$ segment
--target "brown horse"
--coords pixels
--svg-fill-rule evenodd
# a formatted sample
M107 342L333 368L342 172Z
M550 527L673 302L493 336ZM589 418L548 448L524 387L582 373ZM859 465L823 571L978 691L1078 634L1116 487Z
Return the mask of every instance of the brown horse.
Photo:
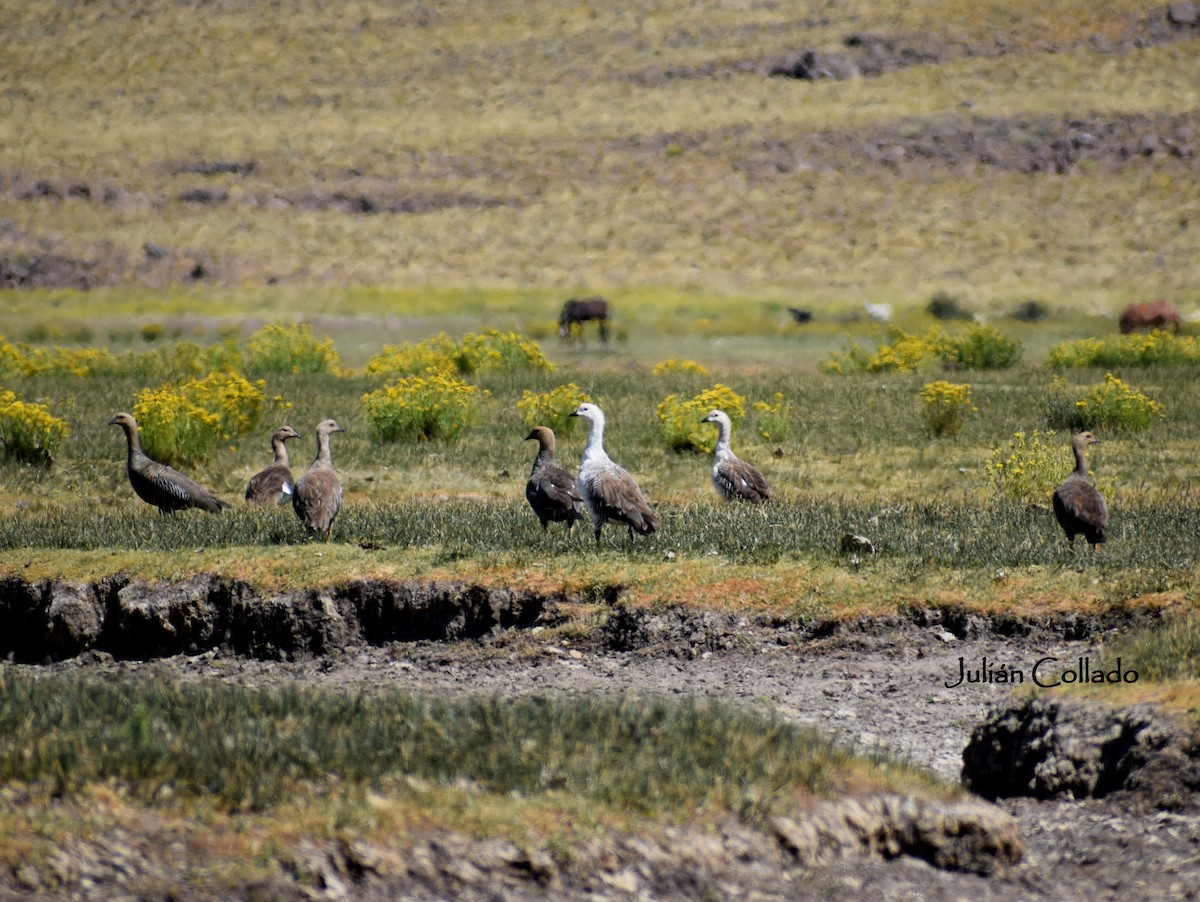
M1120 313L1119 324L1121 334L1129 334L1139 329L1150 327L1166 330L1169 326L1177 335L1182 325L1182 318L1177 308L1171 302L1160 300L1158 301L1130 304Z
M600 339L606 344L608 340L607 322L609 314L609 303L598 295L567 300L562 309L558 321L560 338L564 341L571 341L577 325L581 341L582 339L582 323L593 320L598 321Z

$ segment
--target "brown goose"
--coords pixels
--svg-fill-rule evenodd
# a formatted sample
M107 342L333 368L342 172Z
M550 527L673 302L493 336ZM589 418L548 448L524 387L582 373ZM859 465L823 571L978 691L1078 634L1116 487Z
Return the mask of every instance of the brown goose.
M1053 493L1053 507L1057 520L1067 536L1069 544L1073 550L1076 535L1082 533L1090 544L1094 553L1098 544L1106 542L1105 532L1108 524L1108 510L1103 498L1087 477L1086 448L1100 441L1090 432L1081 432L1074 437L1072 444L1075 461L1075 469Z
M333 523L341 508L343 495L342 488L332 466L329 443L329 438L332 433L345 431L333 419L326 419L316 426L318 454L304 475L295 482L292 498L293 510L310 531L330 537Z
M157 507L161 514L192 507L216 514L230 505L211 492L169 466L155 461L148 457L141 449L136 420L131 414L122 412L114 416L107 424L120 426L125 432L128 450L127 469L129 480L136 494L144 501Z
M284 443L290 438L299 437L299 433L289 426L281 426L271 436L271 446L275 456L273 462L250 479L245 494L245 499L248 504L261 505L277 502L281 503L292 494L293 479L289 464L288 452Z
M538 426L530 432L524 441L537 440L539 446L526 487L526 498L540 521L544 531L548 530L548 522L567 522L568 533L573 532L575 522L585 516L585 506L574 476L559 465L555 454L556 438L552 428Z
M596 540L599 545L603 524L610 520L627 524L631 541L635 530L644 536L655 532L657 517L630 474L611 460L603 448L604 414L595 404L583 403L570 415L582 417L589 421L589 434L579 472L578 483L582 495L592 515Z
M731 420L724 411L713 409L701 422L715 423L718 428L718 439L714 452L714 462L711 473L712 485L725 501L744 501L752 503L761 503L770 499L772 495L769 485L759 470L749 463L737 458L730 448Z

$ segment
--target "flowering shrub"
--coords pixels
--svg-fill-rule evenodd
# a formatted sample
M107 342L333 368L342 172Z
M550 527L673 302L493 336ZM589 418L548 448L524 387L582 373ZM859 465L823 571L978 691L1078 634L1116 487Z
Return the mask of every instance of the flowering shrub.
M1012 367L1020 357L1022 350L1020 342L1004 335L992 327L977 326L956 337L949 336L935 328L922 335L908 334L899 329L891 329L891 342L879 346L873 353L850 341L846 350L835 350L821 365L822 371L839 374L862 371L871 372L913 372L926 371L940 366L964 369L991 369Z
M686 401L673 394L668 396L657 406L656 413L662 425L664 438L669 447L676 451L693 450L711 453L715 447L717 434L715 429L710 425L702 423L704 416L714 408L723 409L735 425L745 417L745 399L727 386L717 384Z
M1163 405L1109 373L1105 377L1105 381L1092 387L1085 396L1071 403L1062 401L1052 407L1050 413L1051 425L1075 430L1118 429L1133 431L1147 429L1155 420L1164 417Z
M454 440L468 423L481 390L450 373L438 370L430 370L423 374L403 377L389 385L362 396L363 409L373 434L377 440L385 442L407 441Z
M538 425L550 426L557 434L566 431L577 421L570 416L577 407L589 399L582 389L573 383L569 383L557 387L547 393L535 393L525 388L521 399L516 404L523 417L526 427L531 429Z
M386 346L369 360L366 366L366 373L394 379L398 377L415 375L432 371L454 372L457 368L455 360L456 347L453 341L443 333L435 337L413 344L405 344L401 346Z
M657 377L675 374L684 374L706 376L710 373L705 367L691 360L681 360L674 358L670 358L655 365L651 370L651 374Z
M773 402L761 401L755 402L752 407L756 415L756 427L759 434L764 440L779 442L786 440L790 433L791 427L791 416L790 405L785 401L782 393L776 392L773 398Z
M137 395L132 414L138 422L142 449L154 459L173 465L193 463L202 458L221 442L221 416L197 404L180 385L165 385L155 389L145 389Z
M978 411L972 404L970 384L956 384L941 380L925 384L919 393L923 404L922 411L924 420L931 434L936 437L946 436L952 437L958 434L968 413Z
M985 467L997 495L1030 504L1045 503L1070 469L1065 464L1061 443L1054 432L1041 432L1035 429L1031 434L1016 432L1006 444L995 449Z
M455 371L463 375L489 370L533 369L553 372L554 366L544 355L536 342L512 332L502 333L496 330L487 330L482 333L469 333L456 340L450 338L443 333L413 345L385 346L381 352L371 358L366 367L367 373L387 377L417 375L431 370L444 371Z
M959 336L947 340L941 352L943 359L958 369L1005 369L1014 365L1020 358L1023 350L1019 340L1005 335L994 327L976 326Z
M0 389L0 455L3 459L47 467L53 462L53 456L69 433L66 421L53 416L45 405L22 401L11 391Z
M1047 357L1047 366L1060 369L1090 366L1117 367L1126 366L1179 365L1200 365L1200 338L1193 336L1180 336L1158 330L1149 333L1110 336L1103 339L1091 338L1062 343L1053 347Z
M502 333L496 330L487 330L482 333L470 333L460 338L455 361L460 373L467 374L488 370L538 370L551 372L556 368L544 355L536 342L514 332Z
M248 341L246 366L249 371L257 373L335 373L339 363L339 356L333 345L332 339L319 340L314 336L310 324L288 326L273 324L263 327L252 335Z
M167 463L194 463L222 442L256 427L262 420L267 404L263 391L265 382L251 383L239 374L228 371L210 374L202 379L190 379L178 384L169 384L156 389L145 389L136 396L133 414L138 422L142 445L149 456Z

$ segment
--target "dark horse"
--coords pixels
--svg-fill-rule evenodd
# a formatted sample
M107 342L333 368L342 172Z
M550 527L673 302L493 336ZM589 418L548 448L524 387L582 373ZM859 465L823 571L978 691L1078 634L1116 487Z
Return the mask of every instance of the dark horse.
M575 326L579 325L579 333L582 340L582 323L593 320L598 321L600 338L606 344L608 339L607 322L609 314L609 303L598 295L579 298L574 298L565 302L558 320L560 338L569 342L573 335Z

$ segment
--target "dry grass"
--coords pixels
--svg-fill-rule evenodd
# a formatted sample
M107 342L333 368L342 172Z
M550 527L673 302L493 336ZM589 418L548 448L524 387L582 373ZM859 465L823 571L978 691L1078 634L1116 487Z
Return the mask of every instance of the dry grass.
M319 289L290 297L286 306L317 314L329 308L326 290L359 283L417 292L428 286L510 292L518 305L582 288L635 293L658 287L720 299L855 304L865 299L912 303L945 286L984 306L1044 295L1078 308L1110 310L1147 290L1186 297L1196 280L1194 244L1180 225L1200 214L1200 185L1189 162L1156 157L1115 171L1103 166L1066 175L1004 173L977 163L881 167L844 153L869 132L894 129L897 141L916 128L989 116L1021 123L1034 117L1179 113L1196 108L1200 61L1189 40L1136 49L1129 42L1153 17L1137 2L1104 5L1007 2L984 12L963 3L726 8L704 3L645 4L613 11L501 2L469 15L447 8L402 11L370 4L343 9L298 2L282 15L261 8L144 2L131 9L39 1L0 12L10 38L0 132L0 179L90 184L94 200L16 200L14 190L0 192L13 248L33 251L45 241L71 256L107 260L117 276L170 284L171 274L135 275L146 241L216 262L219 283L249 293L215 309L277 311L264 279ZM733 66L766 63L806 46L835 52L853 31L937 41L947 61L844 82L800 83ZM495 198L501 206L435 205L426 213L366 215L277 205L271 198L339 193L376 199ZM202 175L186 168L220 161L255 164L249 173ZM199 187L228 194L224 203L184 203L179 194ZM169 311L195 310L213 299L172 296ZM106 186L120 192L112 204L94 199ZM1117 49L1097 54L1098 37ZM438 309L430 293L421 312Z

